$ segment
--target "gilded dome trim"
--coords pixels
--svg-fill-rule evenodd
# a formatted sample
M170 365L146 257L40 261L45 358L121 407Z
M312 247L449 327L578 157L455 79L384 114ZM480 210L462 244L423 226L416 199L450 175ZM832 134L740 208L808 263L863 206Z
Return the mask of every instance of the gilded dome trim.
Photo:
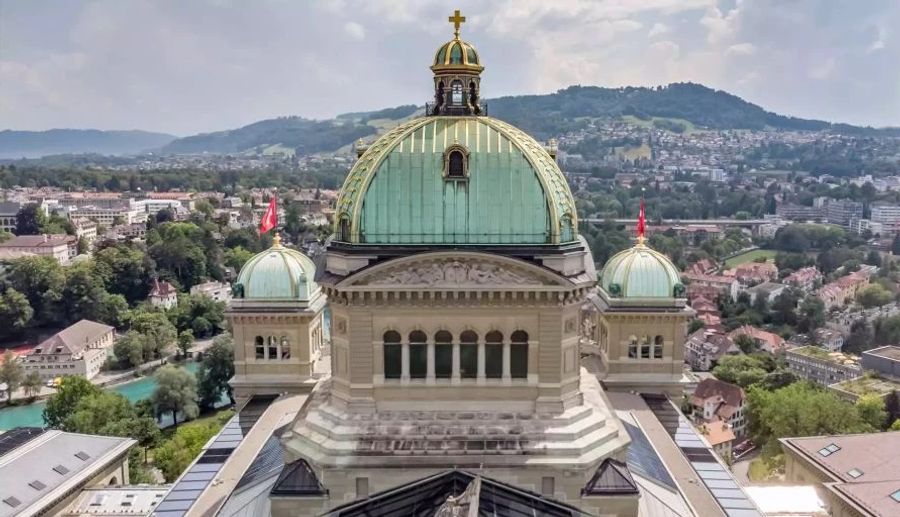
M577 234L578 220L572 193L564 176L555 161L539 143L526 133L507 123L488 117L422 117L397 126L383 135L370 145L352 168L344 182L337 202L333 231L338 235L340 231L340 222L343 217L349 218L350 242L360 243L360 222L364 198L376 173L389 154L402 146L405 140L419 130L431 124L433 132L437 130L437 123L452 121L456 137L460 137L459 123L467 126L474 121L476 144L480 139L480 125L485 124L488 133L494 130L520 151L533 170L544 192L546 205L550 213L551 243L556 244L562 242L563 232L561 226L563 218L571 220L572 234ZM473 151L479 151L468 142L469 131L465 131L465 139L459 142ZM411 142L411 151L415 153L415 142ZM486 152L490 152L490 140L488 140ZM437 145L433 137L432 146ZM424 153L424 138L422 144Z

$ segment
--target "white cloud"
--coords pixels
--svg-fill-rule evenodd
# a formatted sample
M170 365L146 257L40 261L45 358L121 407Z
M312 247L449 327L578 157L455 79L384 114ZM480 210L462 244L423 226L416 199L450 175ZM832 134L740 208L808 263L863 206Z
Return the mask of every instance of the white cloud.
M648 37L651 38L661 35L665 34L669 32L669 28L665 24L657 22L651 28L648 33Z
M726 55L734 56L751 55L755 53L756 49L754 45L750 43L741 43L729 46L726 50Z
M364 27L358 23L350 21L352 22L347 22L344 26L344 32L349 36L357 41L361 41L365 39L366 33Z

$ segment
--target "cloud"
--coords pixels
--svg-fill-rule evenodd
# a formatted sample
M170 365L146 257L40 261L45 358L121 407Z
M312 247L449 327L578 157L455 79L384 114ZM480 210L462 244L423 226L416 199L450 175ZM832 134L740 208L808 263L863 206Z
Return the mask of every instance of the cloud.
M447 4L436 0L343 0L327 2L176 0L45 0L41 2L0 1L0 125L27 130L62 127L140 128L185 134L231 128L265 118L296 114L311 117L329 117L339 113L426 102L432 94L428 66L436 47L453 36ZM486 68L482 85L485 96L550 92L576 83L606 86L651 85L690 80L732 92L773 111L800 116L880 125L900 123L900 44L893 28L900 25L900 2L819 3L813 0L645 0L638 2L579 0L499 0L495 2L459 0L459 7L467 18L461 36L476 44Z
M347 35L356 40L361 41L365 39L365 30L363 26L358 23L354 22L347 22L344 26L344 31Z

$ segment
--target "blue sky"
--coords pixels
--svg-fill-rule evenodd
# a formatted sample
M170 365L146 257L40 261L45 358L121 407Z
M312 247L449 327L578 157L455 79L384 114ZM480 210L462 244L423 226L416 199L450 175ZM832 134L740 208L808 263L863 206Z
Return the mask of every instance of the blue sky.
M550 92L574 84L610 86L663 84L688 80L728 91L777 113L869 125L900 125L900 2L889 0L727 0L526 0L437 2L428 0L243 1L209 0L0 0L0 128L40 130L55 127L158 130L181 135L232 128L266 118L289 115L323 118L350 111L374 109L430 100L430 61L437 46L453 35L447 16L458 6L468 18L461 34L477 46L486 66L482 86L484 96Z

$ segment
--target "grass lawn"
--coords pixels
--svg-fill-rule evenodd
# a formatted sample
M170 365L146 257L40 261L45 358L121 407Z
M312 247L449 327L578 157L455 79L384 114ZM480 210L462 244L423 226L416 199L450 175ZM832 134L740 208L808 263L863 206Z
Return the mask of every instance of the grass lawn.
M778 477L783 466L783 456L779 456L768 461L761 456L751 461L748 470L748 476L751 481L756 482L763 482L770 481Z
M725 268L732 268L740 264L741 264L753 261L761 257L765 257L768 261L773 260L777 253L777 251L773 250L755 249L735 256L730 258L725 261Z

